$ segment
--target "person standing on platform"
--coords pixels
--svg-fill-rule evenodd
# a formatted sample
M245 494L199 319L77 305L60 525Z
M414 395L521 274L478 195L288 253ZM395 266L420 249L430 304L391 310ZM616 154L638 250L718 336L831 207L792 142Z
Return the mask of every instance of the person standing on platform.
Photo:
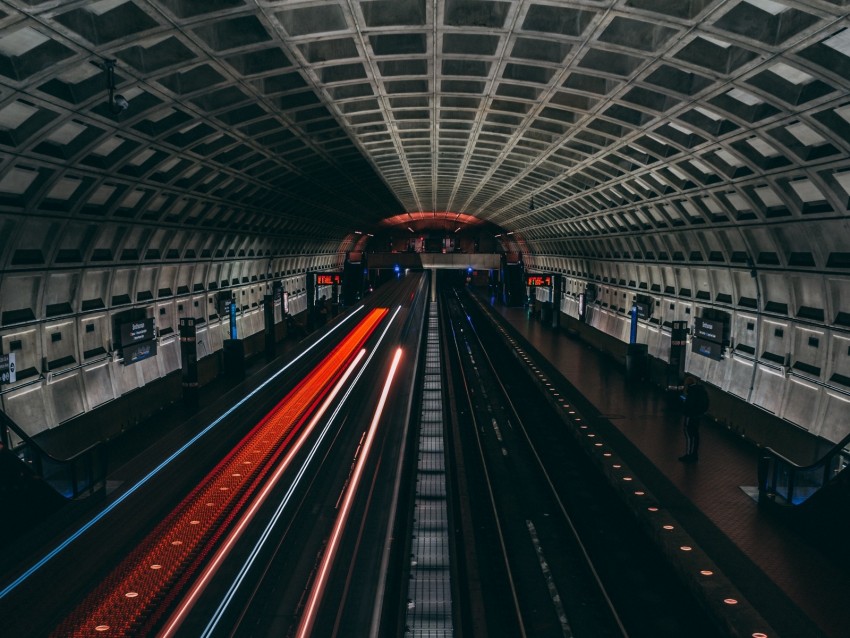
M705 388L696 377L686 377L684 385L684 393L681 398L684 402L683 408L684 418L683 427L685 439L685 454L677 460L686 463L693 463L698 461L698 456L700 440L699 429L702 416L708 411L709 399Z

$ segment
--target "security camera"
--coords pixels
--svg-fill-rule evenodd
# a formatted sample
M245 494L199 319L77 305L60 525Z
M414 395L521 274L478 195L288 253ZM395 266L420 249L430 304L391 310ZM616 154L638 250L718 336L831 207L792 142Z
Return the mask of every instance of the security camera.
M117 114L124 111L129 107L129 103L127 99L123 96L119 94L115 94L113 98L111 107L113 112Z

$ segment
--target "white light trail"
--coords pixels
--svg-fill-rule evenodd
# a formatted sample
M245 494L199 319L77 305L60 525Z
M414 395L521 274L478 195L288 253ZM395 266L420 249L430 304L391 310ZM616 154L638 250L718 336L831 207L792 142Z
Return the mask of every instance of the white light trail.
M173 636L230 551L266 500L306 441L313 430L367 352L362 348L307 424L295 439L292 446L239 521L237 525L231 530L224 542L204 569L178 607L172 614L159 636L163 638ZM295 480L287 493L287 500L299 482L309 461L309 457L301 468Z
M363 447L362 452L351 478L348 489L338 515L330 538L327 544L323 558L296 634L297 638L308 638L311 634L318 610L339 545L340 540L347 521L366 461L368 457L389 392L392 381L394 377L403 351L398 347L394 356L390 370L388 374Z

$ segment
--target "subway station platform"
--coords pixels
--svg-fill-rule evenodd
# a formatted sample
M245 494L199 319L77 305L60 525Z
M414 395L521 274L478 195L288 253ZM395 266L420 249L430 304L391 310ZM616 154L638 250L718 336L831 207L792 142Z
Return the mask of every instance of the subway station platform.
M696 543L780 636L819 636L838 637L850 635L850 579L845 568L784 523L759 508L756 499L758 447L707 418L701 429L700 462L686 465L677 459L685 452L680 413L666 391L650 383L628 379L624 365L607 354L568 334L563 328L551 328L532 317L528 308L504 306L490 302L491 308L502 321L507 332L544 357L597 410L596 419L610 423L621 437L610 437L612 445L643 484L657 496L660 507L670 510Z

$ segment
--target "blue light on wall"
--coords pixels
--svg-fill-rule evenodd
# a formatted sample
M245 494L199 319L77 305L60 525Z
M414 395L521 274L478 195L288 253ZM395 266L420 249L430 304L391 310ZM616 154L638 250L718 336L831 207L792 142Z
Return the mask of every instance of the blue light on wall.
M237 333L236 310L236 301L232 300L229 305L230 332L230 337L233 341L237 339Z

